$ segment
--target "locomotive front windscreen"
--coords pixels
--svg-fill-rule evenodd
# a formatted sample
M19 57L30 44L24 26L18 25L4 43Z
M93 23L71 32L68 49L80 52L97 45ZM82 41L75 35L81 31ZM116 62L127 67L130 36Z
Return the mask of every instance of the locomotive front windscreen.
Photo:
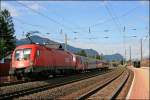
M18 49L20 50L16 50L15 53L15 59L18 60L28 60L30 57L31 53L31 49Z

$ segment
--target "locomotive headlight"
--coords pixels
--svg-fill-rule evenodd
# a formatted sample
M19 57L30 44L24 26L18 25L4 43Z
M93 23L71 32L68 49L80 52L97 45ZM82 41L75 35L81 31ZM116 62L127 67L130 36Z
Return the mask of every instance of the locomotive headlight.
M76 60L76 58L74 54L73 56L73 62L77 61Z
M18 65L18 68L23 68L24 67L24 63L20 62Z

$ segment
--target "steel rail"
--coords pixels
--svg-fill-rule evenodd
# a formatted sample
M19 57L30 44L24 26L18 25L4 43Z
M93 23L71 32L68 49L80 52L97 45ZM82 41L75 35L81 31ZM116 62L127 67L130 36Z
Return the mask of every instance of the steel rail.
M0 83L0 87L8 86L21 84L29 82L40 81L47 80L45 79L34 79L30 80L19 80L7 82L4 82Z
M130 74L129 70L128 69L128 73L126 77L120 84L116 89L111 95L109 99L110 100L114 99L118 96L121 91L123 87L126 83L129 78Z
M0 87L8 86L13 85L15 85L28 82L30 81L13 81L11 82L6 82L0 83Z
M83 77L75 79L76 80L68 80L61 83L56 83L50 84L52 83L45 85L33 88L23 90L14 92L12 93L1 94L0 97L0 99L8 99L17 98L22 96L31 94L39 92L50 89L60 86L68 84L75 82L80 81L84 79L86 79L100 75L106 74L107 73L112 71L114 70L107 70L106 72L98 73Z
M81 100L85 100L86 99L97 92L101 89L108 85L109 84L122 75L125 70L123 71L118 75L114 77L107 82L101 85L94 88L90 91L89 91L78 97L75 99Z

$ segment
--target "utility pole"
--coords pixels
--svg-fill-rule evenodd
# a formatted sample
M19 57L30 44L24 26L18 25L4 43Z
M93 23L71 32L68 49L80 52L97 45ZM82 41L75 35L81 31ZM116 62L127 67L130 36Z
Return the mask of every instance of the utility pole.
M125 30L126 30L124 25L123 32L123 47L125 51L124 50L124 54L125 52L123 60L123 66L125 64L126 58L126 48L125 41L126 43L125 39L126 35L125 37Z
M65 34L65 50L67 50L67 34Z
M124 64L126 61L126 45L125 48L125 57Z
M64 39L65 46L65 50L67 50L67 34L65 34ZM60 33L61 34L63 34L63 30L61 28Z
M130 61L129 59L130 63L130 67L132 63L131 58L132 60L131 55L131 46L129 47L130 51Z
M142 48L142 37L140 41L141 45L141 63L142 65L143 56L142 51L143 53Z

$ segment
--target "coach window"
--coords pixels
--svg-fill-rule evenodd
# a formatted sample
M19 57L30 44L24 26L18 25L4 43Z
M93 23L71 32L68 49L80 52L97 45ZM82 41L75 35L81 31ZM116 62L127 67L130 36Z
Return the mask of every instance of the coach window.
M39 57L40 55L40 50L37 50L37 52L36 56Z

